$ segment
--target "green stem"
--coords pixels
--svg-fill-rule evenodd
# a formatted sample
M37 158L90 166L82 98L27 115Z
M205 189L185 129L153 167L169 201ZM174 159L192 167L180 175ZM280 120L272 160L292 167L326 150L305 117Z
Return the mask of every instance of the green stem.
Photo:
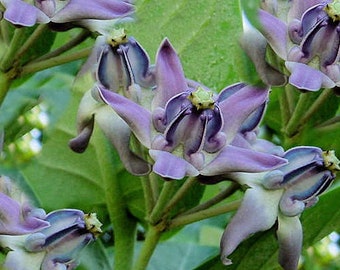
M197 179L194 177L189 177L184 183L177 191L165 207L163 211L164 214L169 213L176 204L183 199L183 198L194 184L197 184Z
M292 137L296 134L297 134L300 128L303 123L300 122L301 117L305 114L305 112L310 104L311 101L314 97L313 93L300 93L299 99L292 116L289 120L285 128L285 132L288 137Z
M150 215L155 204L155 200L150 181L150 174L147 176L145 176L141 177L141 180L143 191L145 201L146 215L148 216Z
M334 117L329 119L316 127L319 128L326 128L331 127L335 125L339 125L340 123L340 116L334 116Z
M230 196L236 191L238 190L239 186L239 185L235 183L231 183L231 185L221 192L214 197L207 201L201 204L196 206L181 214L182 215L187 215L201 211L209 208L217 204L222 201L226 198Z
M317 99L314 102L303 116L301 117L300 122L301 123L306 123L313 115L313 114L317 112L320 108L329 98L329 97L333 95L333 90L331 89L324 89Z
M131 269L133 262L135 239L136 241L136 231L137 221L133 219L126 208L126 201L121 189L120 180L117 175L110 151L111 147L106 144L102 134L97 133L95 137L96 150L100 153L96 156L100 158L99 163L104 165L100 166L104 186L103 189L105 193L106 203L110 219L114 229L114 262L113 269L118 270L122 270Z
M156 203L148 219L149 219L150 224L154 225L158 223L162 218L163 214L165 213L164 209L169 200L170 197L173 193L175 189L176 185L175 186L175 181L168 181L164 182L163 187Z
M295 104L293 96L294 89L293 89L289 84L284 87L279 99L280 105L281 117L282 121L282 125L284 128L287 124L294 110Z
M49 68L67 63L84 58L88 56L92 49L93 48L86 48L79 51L65 55L63 55L44 60L42 61L30 63L26 65L22 68L21 75L25 75L43 70Z
M3 102L9 90L11 84L11 80L7 73L0 72L0 107Z
M13 37L6 52L4 56L1 60L0 67L1 65L1 70L6 71L7 71L13 66L14 62L14 57L21 46L23 42L23 40L25 36L25 30L27 30L23 27L21 28L17 28L15 29Z
M156 227L152 226L150 226L146 235L146 237L139 255L137 260L133 268L135 270L145 270L159 241L162 232Z
M184 215L184 214L181 215L171 220L170 224L168 227L169 230L189 224L195 222L212 217L225 213L237 210L241 203L241 200L237 200L237 201L207 209L203 210L193 213Z
M58 56L71 49L75 47L85 40L90 36L90 32L88 30L84 30L80 33L73 39L62 46L55 50L45 54L38 58L34 60L34 62L38 62L44 60Z
M32 46L41 35L45 32L48 27L46 24L42 24L38 26L34 31L26 40L20 48L16 53L14 57L14 61L16 61L22 57Z

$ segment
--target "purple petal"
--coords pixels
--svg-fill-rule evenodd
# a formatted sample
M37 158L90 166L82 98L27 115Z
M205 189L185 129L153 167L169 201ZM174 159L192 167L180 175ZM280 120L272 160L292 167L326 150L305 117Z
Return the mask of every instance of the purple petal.
M285 84L286 78L283 74L273 67L267 63L266 58L267 46L268 44L266 39L256 30L249 30L242 36L241 43L242 47L247 55L251 59L255 66L256 70L260 77L263 82L267 85L272 85L279 86Z
M99 93L104 102L111 106L114 110L129 126L140 142L146 147L150 148L151 142L151 113L136 103L120 95L102 88L98 87Z
M75 152L79 153L83 153L87 148L93 131L94 125L94 117L90 118L88 122L82 122L78 128L78 135L74 138L69 141L69 147Z
M70 0L66 5L53 16L52 21L56 23L62 23L75 21L83 19L89 19L108 20L126 16L131 14L134 10L134 6L125 1L115 0L106 1L108 0L99 0L87 1L85 5L83 0Z
M223 130L227 136L227 142L230 143L233 139L243 124L249 116L267 101L269 92L268 89L263 89L251 86L245 86L240 90L226 99L219 103L219 105L224 121L224 126ZM229 87L228 88L222 91L228 91Z
M50 20L50 18L40 10L34 6L28 4L23 1L19 0L9 0L11 1L6 0L8 1L3 1L6 8L5 12L4 13L4 19L5 19L15 25L28 26L32 26L36 24L37 22L44 23L48 23Z
M18 235L32 233L47 227L49 226L49 222L41 219L41 213L34 211L34 209L27 207L23 207L16 201L4 194L0 192L0 214L1 218L0 223L0 233L8 235Z
M305 1L297 0L291 0L292 4L289 10L288 16L289 20L295 19L299 19L302 17L303 13L313 6L320 4L321 1L319 0L303 0ZM329 0L324 1L327 2L329 2Z
M283 269L288 270L293 270L297 269L299 258L301 253L303 233L301 224L298 216L294 217L286 217L282 215L278 215L278 226L277 235L279 243L279 262Z
M271 170L283 165L286 164L286 160L282 158L269 154L261 152L257 152L249 149L245 149L229 145L224 147L215 159L214 159L201 170L201 174L206 176L210 176L222 174L225 174L229 172L261 172Z
M259 18L261 22L263 27L260 30L261 32L265 37L266 38L273 49L278 55L279 57L283 59L287 59L287 46L288 42L287 33L287 28L286 24L274 16L267 12L262 10L259 10Z
M158 51L156 59L156 83L157 85L156 94L153 101L153 107L164 107L168 100L179 93L184 92L188 89L188 86L184 74L180 60L176 52L171 44L168 39L164 39Z
M316 91L320 90L322 88L331 88L335 87L335 84L330 78L320 71L313 68L307 65L302 63L292 62L287 61L286 64L287 69L291 72L289 79L289 83L298 88L303 90Z
M170 153L165 151L155 150L150 150L149 153L151 157L155 160L155 164L153 166L153 171L157 174L165 178L176 179L181 179L187 176L196 176L200 173L195 167L185 160Z
M282 193L282 190L274 191L267 191L259 187L254 187L246 190L242 203L237 212L231 220L223 234L221 241L221 259L224 264L228 265L232 263L228 257L237 247L240 243L254 233L261 231L267 230L273 226L277 218L278 212L278 203Z
M150 172L151 169L149 164L144 160L140 157L131 151L130 146L130 139L131 131L128 125L116 114L108 107L102 109L96 113L96 120L104 134L110 141L118 152L121 159L125 167L131 174L138 175L144 175ZM106 109L110 109L109 113Z

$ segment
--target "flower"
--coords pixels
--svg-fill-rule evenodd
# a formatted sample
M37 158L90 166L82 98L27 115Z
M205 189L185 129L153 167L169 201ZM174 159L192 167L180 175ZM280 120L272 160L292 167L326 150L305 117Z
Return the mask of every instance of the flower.
M0 0L1 4L5 7L3 18L15 25L26 26L32 26L37 23L41 23L45 24L50 22L58 24L63 23L75 22L90 19L105 20L109 20L126 16L131 14L134 10L133 5L127 1L119 0L103 0L87 1L84 5L84 1L80 0L70 0L66 1L56 0L35 0L33 5L21 0Z
M45 228L49 226L49 222L44 219L46 215L44 209L35 208L30 205L28 201L21 192L18 192L17 188L12 184L9 178L5 176L1 176L0 179L0 235L21 235L25 234L32 233Z
M199 83L185 79L179 58L169 41L165 39L158 50L155 71L156 88L152 100L147 96L143 98L139 104L134 101L107 89L99 83L95 89L93 94L112 107L115 113L122 118L142 145L148 149L148 153L154 161L153 171L164 178L175 179L181 179L186 176L223 174L227 171L250 171L257 172L267 170L283 164L284 159L249 149L236 147L230 144L242 125L256 109L266 103L268 96L268 89L262 89L241 83L234 84L224 89L218 95Z
M282 3L273 9L268 7L259 10L259 18L262 26L259 30L263 36L256 33L246 37L243 46L250 57L255 63L256 68L264 82L273 85L279 85L284 83L283 74L286 74L285 67L289 72L289 83L302 90L316 91L322 88L333 88L340 85L339 47L340 41L339 30L339 0L330 1L318 0L299 1L295 0L288 3ZM285 68L279 65L275 66L265 60L265 56L267 41L276 55L284 61ZM289 11L286 18L283 19L276 17L283 14L287 4L289 5ZM251 39L254 43L248 43Z
M314 205L318 200L318 196L328 188L335 178L335 172L340 170L340 162L335 156L334 151L323 151L318 147L296 147L289 150L285 153L284 158L288 159L288 164L270 172L258 174L244 174L238 173L229 175L229 177L250 187L246 190L243 201L237 212L228 225L221 239L221 258L224 264L231 264L231 260L227 258L237 247L242 241L252 234L261 231L267 230L273 226L277 219L278 225L277 235L279 243L279 262L285 270L296 269L297 267L302 245L302 227L299 220L299 216L305 209Z
M50 223L51 226L40 231L21 238L2 237L0 241L3 246L9 247L12 251L8 252L4 265L8 270L35 270L66 269L73 269L78 265L77 258L80 252L88 243L92 242L101 231L100 227L101 223L97 219L95 214L84 214L82 211L74 209L62 209L51 212L47 215L45 220Z
M154 87L155 83L153 74L150 70L149 57L140 44L132 37L127 37L124 29L115 29L112 33L97 38L96 44L90 57L83 70L86 70L96 62L95 77L98 83L104 86L111 91L118 92L140 103L142 87L151 92L150 88ZM96 121L106 136L115 147L120 155L122 161L128 171L136 175L142 175L150 172L150 165L129 148L131 131L127 124L105 104L98 102L92 94L93 90L89 90L83 97L79 107L77 118L78 135L69 142L70 148L76 152L81 153L86 150Z

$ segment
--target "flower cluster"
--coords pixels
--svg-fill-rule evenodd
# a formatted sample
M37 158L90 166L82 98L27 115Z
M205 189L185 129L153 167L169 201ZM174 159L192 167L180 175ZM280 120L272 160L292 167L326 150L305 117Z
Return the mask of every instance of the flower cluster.
M256 46L251 46L255 43L244 43L245 49L251 58L256 62L257 70L266 83L274 84L272 85L285 83L283 76L288 73L290 84L302 90L316 91L322 88L331 88L338 87L340 83L339 48L340 41L339 32L339 1L326 1L322 0L316 1L313 0L309 1L274 1L277 5L273 6L269 5L264 6L259 12L259 17L262 27L259 29L263 36L257 35L252 35L256 42ZM272 66L267 61L264 56L265 49L267 41L278 57L284 61L284 66ZM284 12L287 8L287 4L289 9L288 14ZM282 18L282 14L286 14L286 18ZM262 52L260 58L258 52ZM265 38L266 42L262 39Z
M302 228L299 220L299 216L305 208L313 206L318 201L318 196L328 188L335 178L335 172L340 170L340 162L335 156L333 151L323 151L319 148L315 147L295 147L284 153L284 157L289 163L271 172L251 175L247 174L237 173L228 174L230 178L249 187L246 191L242 204L236 214L228 225L222 237L221 244L221 251L222 261L227 265L232 262L226 257L231 254L241 241L242 241L250 235L259 231L267 230L273 226L276 221L278 221L277 235L279 243L279 262L284 269L297 269L297 267L302 245Z
M4 248L9 248L10 250L7 254L6 259L3 266L9 270L26 270L73 269L78 265L77 258L81 250L89 243L93 241L101 232L101 224L96 217L96 214L84 214L82 211L74 209L63 209L54 211L46 215L43 209L32 207L25 195L15 186L11 182L9 178L2 176L0 179L0 211L1 215L0 228L0 246Z
M100 37L94 52L96 63L94 72L95 84L84 96L78 111L78 136L70 141L70 147L77 152L84 152L90 139L95 121L99 124L105 134L116 148L127 170L136 175L148 174L151 170L165 180L182 179L188 176L197 177L202 183L213 184L221 180L230 179L248 187L241 207L226 229L221 242L222 261L226 264L231 264L227 256L233 252L240 242L254 232L270 229L277 219L279 223L278 235L280 246L280 263L286 269L296 269L302 242L302 231L298 216L306 208L316 203L317 197L331 184L335 177L335 171L339 170L339 163L333 152L322 152L321 148L309 147L295 147L286 152L270 142L257 137L258 127L265 111L270 89L251 86L244 83L236 83L216 93L205 86L185 77L179 57L168 39L164 39L158 50L154 67L150 65L148 55L138 42L131 37L127 37L123 30L117 29L109 37ZM287 233L294 229L294 233Z

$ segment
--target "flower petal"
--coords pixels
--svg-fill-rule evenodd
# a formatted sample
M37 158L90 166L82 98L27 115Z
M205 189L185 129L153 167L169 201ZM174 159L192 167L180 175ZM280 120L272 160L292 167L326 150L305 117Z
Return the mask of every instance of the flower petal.
M130 150L130 139L131 131L128 125L114 112L109 107L105 107L96 112L96 120L104 134L110 141L118 152L121 160L127 170L131 173L135 175L144 175L150 172L151 168L149 164ZM107 111L110 110L110 112Z
M35 211L31 208L27 206L21 206L19 203L8 196L0 192L0 218L1 216L0 225L0 234L11 235L18 235L32 233L47 227L49 226L49 222L43 220L39 211Z
M84 4L84 0L70 0L67 4L52 17L52 21L56 23L62 23L75 21L83 19L94 19L107 20L121 17L129 15L134 11L134 6L126 1L114 0L106 1L108 0L96 0L88 1Z
M195 167L185 160L165 151L155 150L149 150L150 156L155 160L155 164L153 166L153 171L157 174L165 178L176 179L181 179L187 176L196 176L200 173Z
M279 243L279 262L283 269L288 270L296 270L297 268L302 246L302 240L303 236L302 227L298 216L292 217L286 217L279 214L278 217L278 226L277 235Z
M140 142L146 147L150 148L151 142L151 113L136 103L120 95L100 87L97 87L98 92L105 103L111 106L114 110L129 126Z
M243 201L241 205L227 227L223 234L221 241L221 259L224 264L228 265L232 263L228 257L237 247L240 243L251 235L257 232L267 230L273 226L277 218L278 212L278 208L277 206L282 193L282 190L271 191L267 191L257 186L246 190Z
M168 39L164 39L158 51L156 59L156 82L157 86L156 90L156 94L153 101L153 107L164 107L167 101L174 96L182 92L185 92L188 88L187 82L185 78L182 66L179 58L176 52L171 44Z
M48 23L50 20L50 18L40 10L34 6L31 5L20 0L7 0L1 2L5 5L6 9L4 13L4 19L5 19L15 25L27 26L28 27L35 25L37 22L44 23Z
M305 64L296 62L290 62L288 61L285 63L287 68L291 73L289 77L289 83L300 89L312 91L317 91L324 87L325 88L331 88L335 87L335 84L330 78L320 71L313 68Z
M210 176L222 174L225 174L229 172L261 172L271 170L276 168L282 165L286 164L286 160L282 158L269 154L261 152L257 152L249 149L245 149L229 145L224 147L216 158L214 159L201 170L201 174L206 176Z
M288 44L287 28L286 24L274 16L267 12L263 10L259 10L259 18L261 22L263 27L260 30L265 37L268 41L271 46L278 56L283 59L287 59L287 42Z
M224 125L223 130L227 136L227 143L231 142L243 124L254 111L255 111L267 101L269 92L268 89L264 89L251 86L246 86L241 89L221 102L219 104L220 110L224 120ZM224 91L228 91L229 87L223 90ZM220 93L223 95L223 92Z

